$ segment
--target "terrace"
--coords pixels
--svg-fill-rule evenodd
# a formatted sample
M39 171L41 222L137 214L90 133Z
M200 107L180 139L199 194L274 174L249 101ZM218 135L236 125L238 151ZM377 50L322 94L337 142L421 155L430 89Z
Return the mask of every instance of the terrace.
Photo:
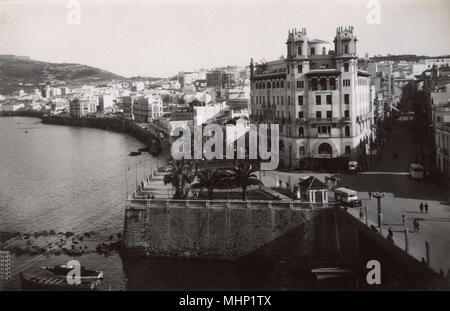
M217 186L212 194L212 199L207 199L211 195L205 187L195 186L195 183L187 184L185 190L185 195L181 198L176 197L176 189L170 184L164 184L165 176L170 175L169 168L165 168L154 172L139 184L136 191L128 197L127 204L127 208L136 208L141 209L157 207L212 208L270 208L293 209L312 209L318 207L327 207L328 203L312 203L308 200L308 196L302 190L302 198L299 199L295 191L289 187L284 188L279 184L275 184L269 188L261 184L259 185L249 186L246 192L246 200L242 200L242 188L238 186Z

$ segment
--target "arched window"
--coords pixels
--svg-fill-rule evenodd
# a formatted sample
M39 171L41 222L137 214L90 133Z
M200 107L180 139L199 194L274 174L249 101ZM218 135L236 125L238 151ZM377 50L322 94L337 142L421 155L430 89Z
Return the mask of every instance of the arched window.
M348 46L346 43L344 46L344 53L347 54L348 52Z
M311 88L314 92L315 91L318 89L318 83L316 78L313 78L311 81Z
M326 55L326 49L324 46L322 49L322 55Z
M322 143L319 147L318 149L318 153L321 154L326 154L331 155L332 153L332 146L331 148L330 144L326 143Z
M258 83L255 83L255 88L258 89L259 89L259 87Z
M279 147L280 151L284 151L285 147L284 148L284 144L282 140L280 140L279 143Z
M276 83L276 88L279 88L280 87L280 83L278 80Z
M271 87L271 86L270 82L267 82L267 88L270 89Z
M321 78L320 81L320 86L321 90L327 90L327 82L325 78Z
M301 139L304 135L304 128L303 127L299 127L298 131L299 129L299 137L301 137Z
M315 48L311 48L311 53L309 54L314 55L315 55Z
M281 88L284 88L284 80L282 80L281 83Z
M273 81L272 84L272 88L275 88L275 81Z
M336 90L336 79L334 78L330 78L329 82L330 84L330 89L332 90Z

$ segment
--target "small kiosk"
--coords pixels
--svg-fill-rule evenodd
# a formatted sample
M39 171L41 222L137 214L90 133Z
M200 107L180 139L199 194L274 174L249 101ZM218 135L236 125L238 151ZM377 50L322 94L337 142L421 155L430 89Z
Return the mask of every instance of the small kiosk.
M328 188L326 184L315 177L311 176L305 179L301 179L299 183L301 195L303 200L305 200L310 203L328 203Z

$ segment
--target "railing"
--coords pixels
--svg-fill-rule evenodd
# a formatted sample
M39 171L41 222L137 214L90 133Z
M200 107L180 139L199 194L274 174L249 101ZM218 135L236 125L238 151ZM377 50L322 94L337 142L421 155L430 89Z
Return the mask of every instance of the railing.
M322 138L331 137L331 133L317 133L317 137Z
M340 120L342 120L342 122L351 122L351 118L349 117L344 117Z
M135 208L139 209L146 208L214 208L241 209L280 209L311 210L319 208L325 208L334 207L334 204L301 202L296 200L280 200L276 201L258 200L245 201L237 200L186 200L164 199L152 199L140 198L136 198L127 200L126 205L127 208Z
M340 119L335 117L329 118L318 118L314 116L310 118L310 121L316 123L337 123L339 120Z

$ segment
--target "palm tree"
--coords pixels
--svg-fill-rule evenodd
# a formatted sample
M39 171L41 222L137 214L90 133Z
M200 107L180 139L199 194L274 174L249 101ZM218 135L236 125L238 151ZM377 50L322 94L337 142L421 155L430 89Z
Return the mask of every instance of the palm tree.
M247 200L247 186L258 185L263 186L263 184L257 177L255 173L256 171L249 162L240 162L236 167L231 170L227 178L231 183L242 188L242 200L245 201Z
M184 199L186 196L185 189L186 185L191 183L195 177L195 173L190 162L183 159L179 160L172 160L170 164L170 169L169 174L165 175L163 180L165 185L170 183L175 189L174 199Z
M199 171L197 175L198 179L198 182L192 185L192 188L208 188L208 200L212 200L213 194L214 189L218 187L223 186L226 179L228 175L225 171L218 170L204 169L206 170Z

